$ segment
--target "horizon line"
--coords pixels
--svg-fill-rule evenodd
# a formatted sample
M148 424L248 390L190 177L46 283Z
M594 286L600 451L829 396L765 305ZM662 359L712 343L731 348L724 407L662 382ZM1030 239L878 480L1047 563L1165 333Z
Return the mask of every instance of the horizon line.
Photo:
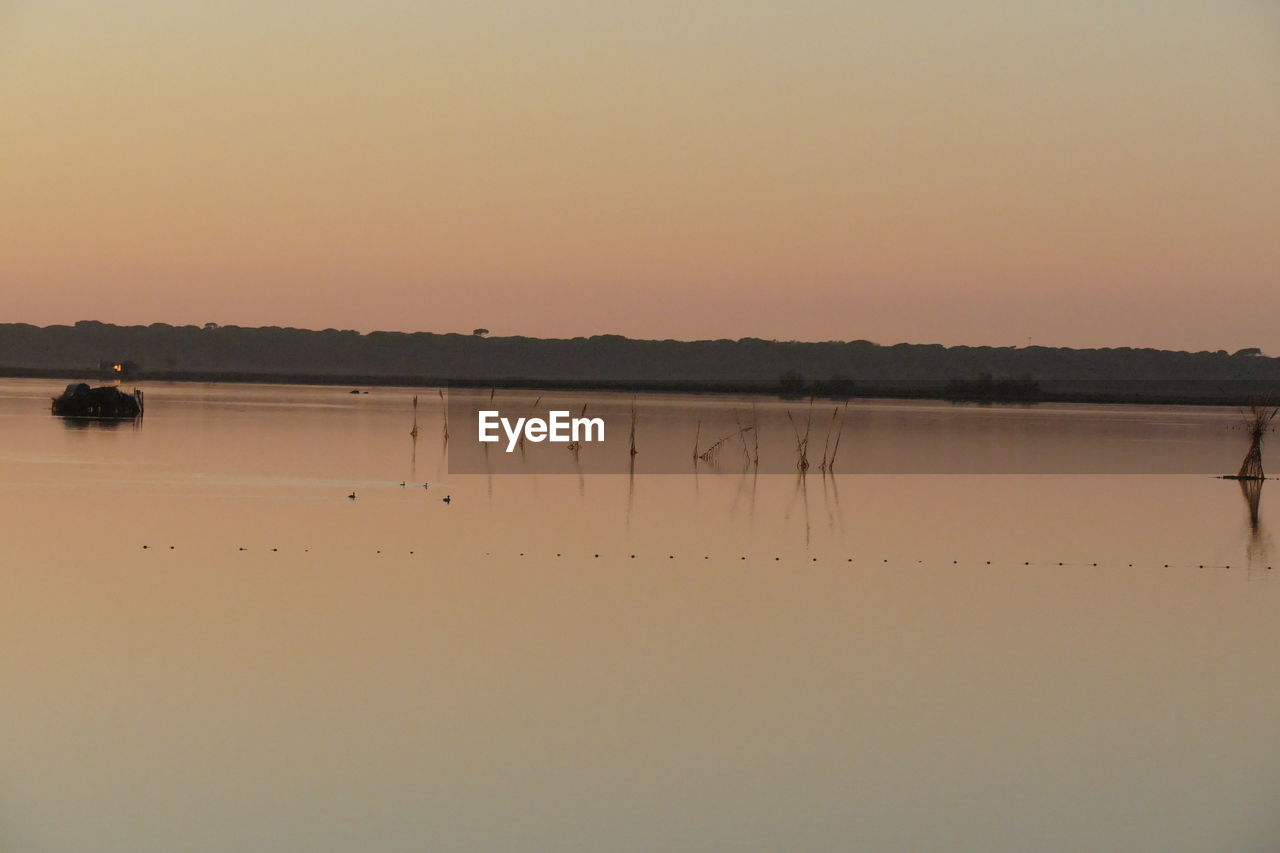
M612 338L641 343L738 343L748 341L782 344L828 345L868 344L886 349L898 346L927 347L941 347L945 349L1055 350L1088 351L1104 351L1125 350L1196 354L1247 354L1262 358L1280 358L1266 355L1257 347L1243 347L1233 351L1224 348L1196 350L1127 346L1084 347L1061 345L1045 345L1029 343L1022 345L970 344L949 344L903 341L886 344L865 338L812 340L771 338L748 336L736 338L671 338L637 337L605 332L567 337L514 334L495 334L482 327L466 332L419 330L409 331L386 329L340 329L335 327L315 328L272 324L258 325L242 325L234 323L171 323L162 321L126 324L87 319L83 319L70 323L53 323L44 325L19 321L0 322L0 325L27 326L38 329L69 328L92 325L120 328L146 328L162 326L178 329L214 330L226 328L255 330L273 329L322 333L328 332L353 333L362 337L376 334L452 336L485 340L518 339L546 341L567 341Z

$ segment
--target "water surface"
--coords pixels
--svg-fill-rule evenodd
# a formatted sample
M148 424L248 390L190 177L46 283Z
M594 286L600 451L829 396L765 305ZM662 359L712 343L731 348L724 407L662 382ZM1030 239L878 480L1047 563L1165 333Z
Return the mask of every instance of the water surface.
M449 474L438 397L418 390L204 385L149 386L143 424L64 423L47 412L59 382L0 381L0 558L6 590L0 601L0 849L18 851L417 851L1275 850L1280 771L1277 591L1272 566L1276 503L1264 488L1255 524L1238 484L1201 475L916 473L756 474L734 456L678 474ZM1135 417L1155 426L1120 437L1156 471L1172 454L1231 465L1244 450L1232 411L1040 406L1028 412L988 409L979 418L1028 419L1039 449L1094 447ZM900 442L851 416L845 442L906 458L928 428L931 454L964 453L976 436L971 408L874 402L874 417L899 423ZM641 398L640 455L692 443L689 424L743 412L750 400ZM412 394L421 395L418 441L410 438ZM592 406L631 405L604 395L580 398Z

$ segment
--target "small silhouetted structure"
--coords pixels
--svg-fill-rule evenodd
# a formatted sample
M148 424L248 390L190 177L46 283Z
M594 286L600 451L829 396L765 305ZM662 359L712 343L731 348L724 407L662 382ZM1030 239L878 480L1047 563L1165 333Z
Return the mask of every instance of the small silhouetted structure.
M51 409L54 415L66 417L110 418L137 418L143 414L142 392L137 390L132 393L124 392L114 386L91 387L85 383L70 383L60 396L53 398Z
M1265 479L1262 463L1262 445L1271 423L1280 411L1280 407L1269 402L1263 403L1254 403L1246 414L1251 444L1239 472L1229 479L1249 481L1261 481Z
M490 334L490 330L483 328L477 328L473 330L472 335L478 337L485 337Z

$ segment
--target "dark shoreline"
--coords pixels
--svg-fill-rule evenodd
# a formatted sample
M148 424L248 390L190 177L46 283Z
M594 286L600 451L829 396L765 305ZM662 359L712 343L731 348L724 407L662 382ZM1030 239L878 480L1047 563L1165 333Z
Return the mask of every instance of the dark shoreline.
M98 370L21 368L0 366L0 378L71 380L105 382L119 380L129 385L150 382L307 385L347 388L399 387L488 389L493 388L539 391L596 391L618 393L658 393L700 395L745 395L789 399L902 399L985 405L1034 405L1040 403L1213 406L1234 407L1251 405L1276 384L1161 380L1151 382L1080 380L1053 380L1039 384L1034 394L1019 397L956 395L952 387L954 380L916 380L897 382L889 380L852 381L838 393L815 389L784 393L775 382L729 381L613 381L509 377L478 379L455 379L417 375L317 374L306 373L191 371L137 371L123 376ZM1216 393L1190 393L1187 388L1195 384L1215 386ZM1248 388L1226 388L1248 384ZM60 389L50 388L51 395Z

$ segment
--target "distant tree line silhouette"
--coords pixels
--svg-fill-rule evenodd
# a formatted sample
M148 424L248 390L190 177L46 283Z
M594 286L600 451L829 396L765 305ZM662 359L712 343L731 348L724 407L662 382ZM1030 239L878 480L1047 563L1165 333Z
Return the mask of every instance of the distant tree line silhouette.
M462 384L539 382L626 387L668 383L690 387L749 387L789 396L844 397L924 384L953 399L1034 399L1050 388L1090 384L1122 393L1126 385L1161 386L1170 394L1199 394L1237 382L1280 383L1280 359L1265 357L1257 348L1193 352L1124 348L1090 349L879 344L866 340L819 342L776 341L753 338L692 341L630 339L615 335L554 339L485 335L482 328L468 334L370 332L206 324L125 326L83 320L73 325L0 324L0 371L81 371L94 376L100 364L130 364L137 378L237 377L353 377L446 380Z

